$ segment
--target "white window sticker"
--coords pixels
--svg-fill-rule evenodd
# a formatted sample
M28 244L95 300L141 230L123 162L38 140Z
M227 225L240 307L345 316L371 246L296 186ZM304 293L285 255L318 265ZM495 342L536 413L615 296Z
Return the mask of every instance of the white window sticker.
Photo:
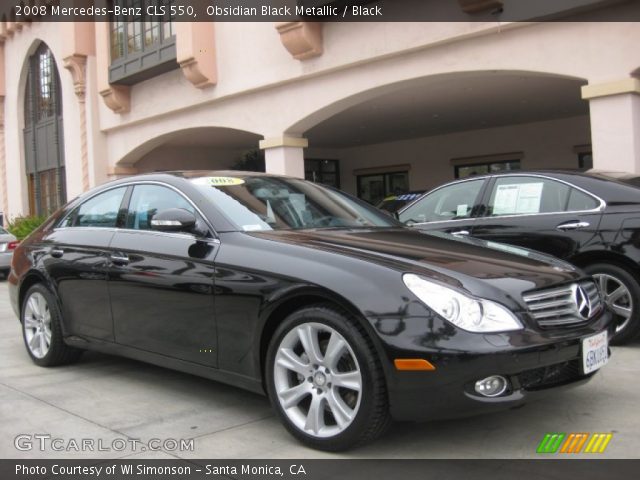
M498 185L494 201L493 212L494 215L514 214L537 213L540 211L540 205L543 187L543 182L534 183Z
M457 206L456 216L459 217L463 217L467 215L468 209L468 205L466 204L461 204Z

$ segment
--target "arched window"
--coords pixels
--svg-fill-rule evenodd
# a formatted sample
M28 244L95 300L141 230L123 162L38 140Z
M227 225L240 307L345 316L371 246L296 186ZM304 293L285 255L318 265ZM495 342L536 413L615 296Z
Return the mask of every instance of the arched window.
M60 90L60 81L55 61L49 48L43 42L29 59L24 110L25 119L24 138L27 178L28 182L30 213L40 215L52 212L66 202L64 155L62 124L62 108Z

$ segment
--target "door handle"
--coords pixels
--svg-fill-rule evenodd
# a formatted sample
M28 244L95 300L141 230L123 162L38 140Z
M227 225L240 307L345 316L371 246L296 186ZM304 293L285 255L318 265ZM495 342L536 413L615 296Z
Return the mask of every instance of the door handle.
M50 251L51 256L55 258L61 258L64 254L64 250L62 249L56 248L52 248Z
M129 262L129 257L123 254L111 254L110 257L111 262L115 265L120 266L124 266L128 264Z
M470 232L466 230L458 230L460 231L452 232L451 231L452 235L453 235L459 236L458 235L462 236L466 236L470 234Z
M557 230L565 231L568 230L575 230L585 228L590 226L591 225L587 222L581 221L577 222L572 222L561 224L556 227Z

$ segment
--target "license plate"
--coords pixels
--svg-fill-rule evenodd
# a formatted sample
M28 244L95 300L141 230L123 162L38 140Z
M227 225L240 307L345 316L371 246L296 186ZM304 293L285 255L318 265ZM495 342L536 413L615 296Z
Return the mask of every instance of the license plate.
M597 370L603 366L608 362L608 345L607 330L600 333L583 339L582 342L582 348L583 370L584 374L587 374Z

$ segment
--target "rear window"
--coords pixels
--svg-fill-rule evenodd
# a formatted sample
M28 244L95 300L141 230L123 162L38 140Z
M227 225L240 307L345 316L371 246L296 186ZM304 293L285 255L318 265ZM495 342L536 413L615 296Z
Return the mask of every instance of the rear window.
M8 234L8 232L1 227L0 228L0 234Z

